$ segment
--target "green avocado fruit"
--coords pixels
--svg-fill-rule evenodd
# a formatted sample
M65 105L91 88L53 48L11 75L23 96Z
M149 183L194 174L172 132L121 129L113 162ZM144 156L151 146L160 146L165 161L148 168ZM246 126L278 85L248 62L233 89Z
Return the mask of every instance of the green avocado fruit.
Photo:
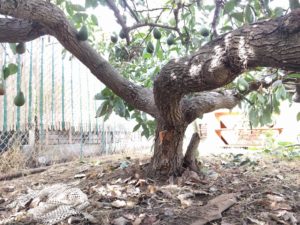
M200 30L200 34L205 37L209 36L209 32L210 33L208 29L206 28L201 28Z
M170 34L167 39L167 44L170 46L174 44L175 44L175 38L173 34Z
M20 91L20 93L19 91L14 99L14 104L19 107L23 106L25 103L25 99L24 95L22 91Z
M22 42L16 45L16 53L20 54L24 54L26 51L26 44Z
M88 31L86 26L84 25L83 25L77 34L77 39L80 41L86 41L88 38Z
M153 30L153 34L154 38L158 40L159 39L161 38L161 32L157 29L159 28L154 28Z
M119 36L121 39L125 39L126 37L125 33L122 29L119 34Z
M0 96L3 95L5 95L5 91L3 83L1 83L0 86Z
M111 42L113 43L117 43L118 39L118 36L114 34L112 35L111 36Z
M148 53L152 54L154 51L154 46L152 42L148 42L146 49Z

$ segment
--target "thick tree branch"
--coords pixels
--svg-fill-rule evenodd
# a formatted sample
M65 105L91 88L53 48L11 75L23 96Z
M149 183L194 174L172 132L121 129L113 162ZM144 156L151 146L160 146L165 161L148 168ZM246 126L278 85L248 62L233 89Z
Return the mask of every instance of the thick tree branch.
M263 80L250 82L248 90L242 94L236 89L222 91L204 92L195 94L192 98L184 98L181 102L181 106L185 121L188 123L192 122L197 118L201 116L206 113L214 111L218 109L226 108L227 109L231 109L235 107L239 102L246 98L245 96L254 91L257 91L263 88L268 88L279 79L275 78L268 82Z
M154 84L154 89L155 101L161 115L170 127L184 123L184 114L181 109L180 102L181 98L186 94L193 92L198 92L212 90L223 86L231 82L243 72L259 67L274 67L289 70L300 71L300 10L295 10L283 17L266 21L260 21L251 25L247 25L229 33L220 36L204 46L192 55L172 60L162 68L161 72L156 78Z
M37 22L31 22L23 20L12 18L0 18L0 42L25 42L33 40L39 37L44 35L49 34L49 31Z
M201 116L206 113L214 111L218 109L227 108L227 109L231 109L235 107L241 100L236 94L236 90L230 90L226 91L222 92L224 93L218 92L202 92L188 99L184 98L181 103L181 108L183 112L184 116L184 120L188 123L192 122L197 118Z
M131 105L137 109L145 112L157 118L157 110L154 103L152 90L141 87L127 80L123 77L102 57L86 42L78 41L76 36L77 32L75 28L69 23L62 10L61 10L56 6L48 2L37 0L16 0L12 1L0 0L0 14L8 15L13 17L30 21L37 22L47 29L51 35L55 36L60 43L86 66L87 66L96 77L115 93Z

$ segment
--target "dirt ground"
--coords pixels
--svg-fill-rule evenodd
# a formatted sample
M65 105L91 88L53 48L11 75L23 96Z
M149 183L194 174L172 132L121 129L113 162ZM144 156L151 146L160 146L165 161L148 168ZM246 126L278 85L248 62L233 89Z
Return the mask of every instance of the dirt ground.
M163 225L208 224L234 225L253 224L263 225L284 224L300 225L300 161L287 161L258 155L250 156L239 154L232 155L205 156L202 160L202 171L200 175L187 170L180 179L171 177L164 181L152 179L145 177L146 164L149 160L149 156L139 156L139 159L129 155L92 158L82 162L77 161L49 166L42 172L12 179L0 181L0 224L43 224L32 220L27 216L19 217L15 215L21 212L25 215L28 210L47 200L40 198L38 202L32 199L22 207L14 208L8 206L21 196L27 194L32 190L40 190L55 184L67 184L72 187L79 188L87 197L88 205L78 213L64 218L56 224L85 224L146 225L159 224Z

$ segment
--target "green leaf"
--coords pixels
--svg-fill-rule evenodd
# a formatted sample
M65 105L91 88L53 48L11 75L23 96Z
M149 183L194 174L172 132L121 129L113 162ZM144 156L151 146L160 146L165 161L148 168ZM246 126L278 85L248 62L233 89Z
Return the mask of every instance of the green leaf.
M85 0L85 7L88 8L90 7L95 8L98 6L98 0Z
M66 10L71 17L74 13L73 9L71 4L67 1L65 4L66 6Z
M300 121L300 111L297 115L297 121Z
M18 66L16 64L12 63L11 63L9 64L8 65L9 70L11 76L12 75L16 73L17 73L18 69Z
M108 99L107 96L103 96L101 93L97 93L94 97L94 100L107 100Z
M151 137L150 136L150 132L146 124L142 124L143 131L142 131L141 135L143 135L147 138Z
M13 54L16 54L16 43L9 43L10 49L12 50Z
M133 128L133 132L137 131L141 126L140 122L139 124L138 124Z
M291 78L300 78L300 74L298 73L292 73L294 74L290 74L286 77Z
M75 23L81 23L85 21L87 19L88 15L85 13L76 13L72 18Z
M249 84L248 83L244 78L240 77L237 82L237 87L240 92L244 92L248 91L249 87Z
M110 89L106 87L107 88L104 88L101 92L102 95L106 97L108 97L114 95Z
M8 67L4 67L6 68L3 68L3 77L5 80L9 77L10 73L10 71Z
M109 118L113 110L112 106L109 105L105 115L104 120L105 121Z
M56 5L60 5L66 0L56 0Z
M114 110L116 114L122 117L125 117L125 105L122 99L118 97L117 97L114 102L113 104L114 106Z
M265 103L265 98L263 97L264 96L259 93L257 93L257 98L260 103L263 104Z
M85 11L85 8L82 6L78 4L72 4L71 2L70 7L71 7L73 11Z
M96 118L100 117L106 114L109 108L109 101L104 101L101 105L97 110L96 114Z
M232 17L238 21L243 23L244 21L244 17L243 13L232 13L231 16Z
M235 1L231 0L231 1L226 2L224 6L224 14L228 14L232 12L236 5Z
M279 17L283 15L285 11L284 9L280 7L276 7L274 10L274 13L276 17Z
M255 15L253 11L251 6L249 5L247 5L245 9L245 16L246 20L249 24L254 22L255 18Z
M143 54L143 58L145 59L149 59L153 57L152 56L150 53L146 52Z
M94 25L98 26L98 20L96 16L95 15L91 15L91 19Z

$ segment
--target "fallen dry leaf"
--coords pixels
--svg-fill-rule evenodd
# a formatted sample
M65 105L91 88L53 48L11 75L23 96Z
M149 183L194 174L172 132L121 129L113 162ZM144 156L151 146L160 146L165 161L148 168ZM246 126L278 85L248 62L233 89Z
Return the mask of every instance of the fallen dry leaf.
M220 195L213 199L209 201L207 205L201 207L199 213L199 214L201 218L193 223L191 224L194 225L204 225L209 222L215 220L222 218L222 217L221 213L236 203L236 194L232 193L228 194L224 194Z
M112 202L111 205L116 208L122 208L126 206L126 202L122 200L116 200Z
M123 217L119 217L119 218L114 219L112 222L113 225L130 225L131 223L131 222Z

